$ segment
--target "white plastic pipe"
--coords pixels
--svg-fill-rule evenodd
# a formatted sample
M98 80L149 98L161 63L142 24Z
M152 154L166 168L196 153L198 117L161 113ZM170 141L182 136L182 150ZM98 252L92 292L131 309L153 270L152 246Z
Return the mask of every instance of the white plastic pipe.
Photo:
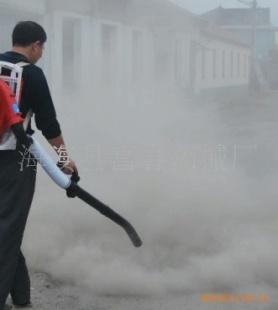
M60 170L43 148L32 136L33 143L29 148L30 153L31 153L40 164L45 171L56 184L61 187L65 189L67 189L71 183L70 179Z

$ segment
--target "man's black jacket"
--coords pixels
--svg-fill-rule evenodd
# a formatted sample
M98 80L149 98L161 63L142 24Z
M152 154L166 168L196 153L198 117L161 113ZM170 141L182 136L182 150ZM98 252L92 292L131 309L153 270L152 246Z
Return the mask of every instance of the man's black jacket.
M20 110L24 118L30 109L33 111L37 128L41 130L46 139L52 139L58 137L61 133L59 122L57 121L55 109L53 103L47 81L43 72L40 68L32 64L24 66L22 78L23 78L23 86L20 106ZM15 64L21 62L29 63L28 59L24 55L11 51L1 54L0 55L0 61L10 62ZM26 133L32 134L34 132L29 124L29 126Z

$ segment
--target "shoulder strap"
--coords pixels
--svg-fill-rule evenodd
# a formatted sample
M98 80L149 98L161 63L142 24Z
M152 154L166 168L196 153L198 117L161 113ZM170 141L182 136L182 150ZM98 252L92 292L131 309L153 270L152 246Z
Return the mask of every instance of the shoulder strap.
M23 127L25 131L26 131L28 124L30 121L33 114L32 110L30 108L26 115L23 123ZM16 64L22 68L30 64L30 63L25 62L21 61L22 62L19 62ZM22 92L22 89L21 90Z
M23 127L26 132L26 130L33 114L33 112L30 108L29 111L27 113L23 122Z
M19 65L17 66L24 67L30 64L31 63L24 62L22 61L15 64Z

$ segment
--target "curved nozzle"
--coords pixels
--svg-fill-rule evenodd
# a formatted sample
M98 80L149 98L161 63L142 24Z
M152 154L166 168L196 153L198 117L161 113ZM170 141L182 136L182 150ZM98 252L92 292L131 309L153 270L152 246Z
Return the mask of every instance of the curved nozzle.
M132 225L125 219L109 207L84 190L75 183L73 181L69 187L68 187L67 191L67 195L70 197L74 197L76 196L97 210L102 214L116 223L124 229L135 247L139 247L143 244L139 236Z

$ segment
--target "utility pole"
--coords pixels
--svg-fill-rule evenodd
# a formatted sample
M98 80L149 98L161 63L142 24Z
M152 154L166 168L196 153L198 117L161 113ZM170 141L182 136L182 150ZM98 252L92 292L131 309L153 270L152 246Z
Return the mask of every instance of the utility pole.
M254 60L256 59L257 55L257 21L258 23L257 16L257 9L258 5L257 0L253 0L252 5L252 38L251 42L252 46L252 52Z
M249 0L251 1L245 0L238 0L239 2L249 6L252 11L251 16L252 16L251 27L252 31L251 32L251 43L252 53L255 59L256 55L256 29L258 20L257 19L257 15L258 1L256 0Z
M245 0L237 0L240 2L249 6L251 10L251 58L250 67L251 65L250 72L250 89L251 93L253 93L255 89L255 69L257 54L257 21L258 23L257 15L258 1L256 0L249 0L251 1Z

